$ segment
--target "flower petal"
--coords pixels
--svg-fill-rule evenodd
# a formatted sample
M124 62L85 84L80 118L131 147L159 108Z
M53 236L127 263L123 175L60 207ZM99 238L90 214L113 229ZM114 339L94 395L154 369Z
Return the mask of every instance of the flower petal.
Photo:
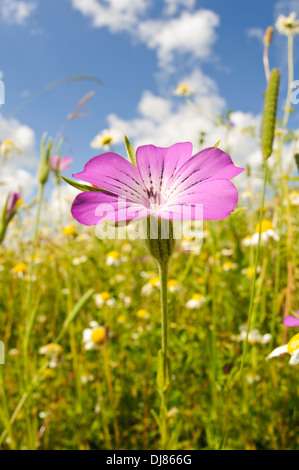
M129 200L113 194L107 194L99 191L81 192L75 199L72 205L71 212L74 218L84 225L90 226L99 224L103 219L114 222L130 220L137 218L146 217L148 212L144 208L144 207Z
M175 174L171 184L168 188L164 196L170 198L177 196L178 193L194 184L194 183L212 179L225 179L229 180L236 176L244 170L235 166L232 161L229 155L217 148L212 147L203 150L187 161L179 171Z
M235 207L238 201L238 192L235 186L229 180L223 179L215 179L197 183L196 183L191 187L183 191L175 198L170 200L162 209L176 212L177 214L179 210L179 206L181 206L181 219L188 219L192 220L200 218L201 214L200 208L196 208L196 205L202 205L202 214L203 220L217 220L227 217Z
M87 162L82 172L71 175L74 177L90 183L113 193L127 198L135 202L143 204L146 193L139 175L137 168L124 158L114 153L108 152L93 158Z
M299 352L295 352L297 353L293 353L291 356L291 358L289 362L290 365L295 365L299 363Z
M286 316L283 320L283 324L287 327L299 326L299 318L289 315L290 316Z
M141 178L144 184L145 188L149 189L153 186L156 191L160 192L166 189L174 175L192 156L192 145L189 141L184 143L178 143L166 148L158 147L151 145L145 145L137 148L136 155L136 161L138 170Z
M272 357L277 357L283 354L287 353L287 345L284 345L274 349L267 357L267 359L274 358Z
M59 168L58 168L60 172L67 170L70 165L73 161L73 159L72 158L68 156L63 156L65 157L62 157L59 164Z

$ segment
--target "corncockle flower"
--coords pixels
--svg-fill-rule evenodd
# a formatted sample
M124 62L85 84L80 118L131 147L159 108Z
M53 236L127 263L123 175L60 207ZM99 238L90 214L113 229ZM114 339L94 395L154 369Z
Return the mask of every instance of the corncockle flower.
M22 202L22 200L19 193L11 192L13 193L10 193L7 199L1 214L0 215L0 244L4 240L7 230L9 224L13 218Z
M299 363L299 333L296 334L296 335L292 337L290 341L286 344L282 346L276 348L267 356L267 360L271 358L281 356L281 355L286 353L290 354L291 358L289 362L290 365L294 365Z
M10 193L7 203L6 210L6 220L9 220L11 216L21 203L22 201L21 197L19 193L11 192L13 193Z
M299 326L299 317L294 317L296 316L289 315L284 318L283 321L284 326L289 327L294 327ZM295 312L299 315L299 310Z
M158 354L158 363L157 386L161 397L160 420L161 446L162 450L168 444L167 417L167 394L171 378L168 351L168 308L167 304L169 260L174 250L176 236L173 221L194 220L217 220L227 217L234 209L238 201L238 191L230 180L244 170L235 166L228 154L215 147L208 148L192 156L192 146L190 142L178 143L166 148L147 145L137 148L136 153L126 137L125 142L130 162L115 153L108 152L93 158L86 164L83 171L72 176L88 183L92 186L68 182L82 191L74 200L71 211L74 218L86 226L98 225L103 221L114 223L126 222L138 219L150 220L150 230L146 227L147 231L146 244L151 255L157 263L159 271L157 284L160 288L161 304L161 348ZM143 288L141 293L147 295L153 291L155 285L152 278ZM206 300L198 293L191 301L195 304L192 308L197 308ZM152 230L153 219L155 223L156 234ZM138 333L134 333L132 339L138 339Z
M61 156L57 154L50 156L50 167L52 171L56 173L60 173L67 170L72 162L74 162L72 158L68 156L60 157Z
M113 222L125 221L155 215L160 218L171 220L194 219L199 214L194 210L197 205L203 205L203 219L215 220L227 217L235 207L238 201L238 191L230 180L244 170L234 165L229 155L215 147L208 148L192 156L192 144L187 142L175 144L167 148L162 148L151 145L142 146L137 149L136 158L137 167L117 154L109 152L92 158L85 166L83 172L72 175L105 191L84 191L77 196L72 206L72 214L74 218L84 225L96 225L103 219ZM183 211L185 206L189 206L190 210Z

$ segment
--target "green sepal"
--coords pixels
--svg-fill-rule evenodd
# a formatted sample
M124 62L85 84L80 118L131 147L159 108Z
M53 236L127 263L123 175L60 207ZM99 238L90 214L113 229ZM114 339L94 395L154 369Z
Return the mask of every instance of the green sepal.
M134 149L127 137L125 134L124 139L126 148L130 162L135 166L137 166L136 161L136 154Z
M38 172L38 181L43 185L47 182L50 170L50 156L53 146L53 141L50 137L47 143L46 142L46 134L44 133L41 140L40 162Z
M62 175L59 176L67 183L77 189L84 192L97 191L107 193L111 194L110 193L110 192L100 188L87 185L83 184L73 181Z
M175 247L176 240L174 237L173 226L173 222L170 220L159 218L154 217L156 216L148 216L146 220L146 235L145 242L149 252L154 259L160 264L168 263L169 260L174 251ZM152 235L151 218L153 221L153 227L154 237ZM154 238L155 234L155 228L157 228L157 234L158 238Z

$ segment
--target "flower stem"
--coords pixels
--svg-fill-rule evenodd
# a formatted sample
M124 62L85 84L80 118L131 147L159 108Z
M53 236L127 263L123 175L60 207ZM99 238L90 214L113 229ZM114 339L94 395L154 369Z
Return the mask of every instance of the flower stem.
M112 381L110 368L109 345L110 344L106 343L104 349L104 367L107 389L111 407L113 415L113 426L115 437L115 441L116 449L120 449L120 435L117 418L117 412L115 404L115 399Z
M293 54L293 35L291 34L289 35L288 36L288 86L286 102L285 107L285 111L282 123L282 128L285 129L287 125L290 113L291 103L292 87L292 83L294 79L294 75Z
M253 276L252 283L249 308L247 325L246 338L244 342L243 354L242 355L240 371L242 376L244 363L247 351L248 341L248 336L251 328L255 296L256 288L257 269L258 265L260 251L261 237L261 229L264 210L266 188L268 176L268 167L266 159L264 163L265 165L264 181L263 186L262 199L260 211L259 228L259 235L254 264L254 272Z
M161 418L161 447L165 450L168 438L167 419L167 390L169 386L169 371L168 348L168 317L167 294L168 266L168 262L161 262L159 265L160 289L161 299L161 353L159 358L158 385L161 397L160 420Z

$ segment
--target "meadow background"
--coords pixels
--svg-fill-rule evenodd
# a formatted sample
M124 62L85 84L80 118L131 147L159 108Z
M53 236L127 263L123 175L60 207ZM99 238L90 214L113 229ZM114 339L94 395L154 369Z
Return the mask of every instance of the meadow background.
M275 27L279 15L299 14L297 1L224 1L166 0L158 3L147 0L71 0L47 2L0 0L2 56L0 66L6 97L0 111L0 194L2 229L9 193L21 195L0 244L0 338L5 348L5 364L0 364L0 449L158 449L159 445L157 374L157 356L160 345L160 297L156 266L139 240L98 240L94 228L81 226L71 218L70 207L78 191L64 182L53 168L41 184L41 163L46 153L72 157L72 163L62 172L67 178L79 171L90 158L112 148L127 159L123 136L127 135L135 148L143 144L169 146L176 142L191 141L195 152L216 144L231 155L235 165L246 170L233 181L239 191L239 203L234 213L222 221L204 222L202 249L188 251L188 238L177 245L171 264L169 283L169 352L171 359L171 383L168 407L169 449L299 450L298 365L289 365L290 355L265 360L273 349L287 343L298 331L298 327L284 327L283 318L298 312L298 197L298 104L289 102L290 79L298 78L298 35L294 35L292 55L289 38ZM278 68L281 75L274 146L271 157L264 163L261 147L262 118L267 78L267 56L270 69ZM84 330L94 327L98 324L97 348L89 351ZM274 30L268 52L264 38L266 28L272 25ZM262 194L266 164L269 170L263 209ZM256 245L261 214L261 245Z

